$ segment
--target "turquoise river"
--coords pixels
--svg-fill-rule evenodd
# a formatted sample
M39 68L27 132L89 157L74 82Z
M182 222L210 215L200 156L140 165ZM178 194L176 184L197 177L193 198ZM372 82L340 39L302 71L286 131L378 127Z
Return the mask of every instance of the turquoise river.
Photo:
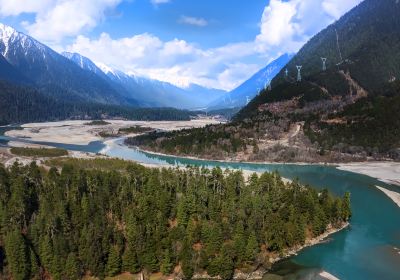
M338 195L342 195L347 191L351 192L352 208L353 215L350 227L329 237L326 242L304 249L297 255L275 264L270 274L266 275L264 279L323 279L318 275L321 270L326 271L340 279L354 279L393 280L400 279L400 208L382 192L377 189L377 185L395 191L400 191L400 187L386 184L367 176L339 170L331 166L280 164L261 164L221 162L207 161L168 156L154 155L125 146L122 139L116 139L109 145L99 142L93 142L88 145L69 145L58 143L39 143L76 151L93 152L149 164L166 165L192 165L212 167L217 166L234 169L242 169L260 172L267 171L278 171L282 176L292 179L298 178L302 183L311 185L317 188L327 188L332 192ZM11 140L31 142L25 139L11 139L2 135L5 129L0 129L0 145L5 145Z

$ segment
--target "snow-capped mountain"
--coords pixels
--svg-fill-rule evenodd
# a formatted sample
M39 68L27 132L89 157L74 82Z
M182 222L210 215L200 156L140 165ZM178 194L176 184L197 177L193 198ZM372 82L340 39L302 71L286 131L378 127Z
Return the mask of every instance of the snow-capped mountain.
M8 81L14 83L30 85L31 83L24 75L17 70L1 55L0 56L0 79Z
M77 53L66 52L62 52L61 55L62 55L75 63L81 68L85 70L89 71L101 76L102 75L104 75L104 71L100 68L93 62L89 59Z
M10 27L0 23L0 54L13 68L19 74L32 82L34 86L55 96L59 99L64 99L69 101L74 100L85 102L92 102L121 105L135 105L134 101L128 100L97 75L91 71L87 71L79 67L68 59L54 51L50 48L29 36L17 31ZM3 75L0 78L11 81L10 77Z
M197 85L190 85L184 89L166 82L159 81L133 74L127 74L121 71L113 69L105 65L96 64L88 58L76 53L65 52L60 54L31 37L4 24L0 24L0 78L17 84L29 84L61 100L84 102L91 102L120 105L151 107L173 107L183 109L204 108L209 102L222 96L226 92L218 90L205 88Z
M63 53L63 55L74 62L83 69L93 72L103 78L106 76L106 80L113 85L114 88L118 88L123 95L138 100L141 106L150 107L171 107L188 109L201 108L207 105L210 100L215 100L227 92L221 90L209 89L193 84L186 88L181 88L166 82L151 79L135 74L128 74L116 69L114 69L102 63L94 63L88 58L76 53Z
M226 95L213 102L211 102L209 107L213 109L224 108L231 108L242 107L246 105L248 101L254 98L259 92L261 90L268 86L268 84L283 68L290 60L294 56L290 54L284 54L277 59L272 62L255 74L253 76L238 87L230 92Z

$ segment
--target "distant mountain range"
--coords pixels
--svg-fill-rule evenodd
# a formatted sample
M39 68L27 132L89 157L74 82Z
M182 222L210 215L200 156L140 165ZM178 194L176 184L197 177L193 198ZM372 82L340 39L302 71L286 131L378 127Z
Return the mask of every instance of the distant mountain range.
M193 84L186 88L181 88L168 83L146 78L131 74L127 74L119 70L113 69L103 64L97 65L89 59L77 53L64 52L62 55L74 62L83 69L94 73L105 80L120 92L123 96L133 98L139 101L140 105L146 107L177 107L189 109L195 109L207 106L210 100L216 99L225 94L225 91L214 89L210 89Z
M6 25L0 24L0 52L2 60L0 73L8 72L7 68L13 67L11 71L13 78L8 75L0 77L11 82L27 81L39 89L48 92L58 99L63 100L71 100L93 102L106 104L138 106L138 103L134 99L124 98L104 80L100 78L95 74L89 71L85 71L72 62L38 41ZM9 63L5 64L4 58Z
M242 107L247 105L248 101L252 99L259 93L264 89L268 87L269 84L272 80L282 69L290 60L294 56L289 54L284 54L277 59L272 62L255 74L249 79L235 89L211 103L209 107L212 109L229 108L235 108Z
M169 83L151 79L132 74L128 74L99 63L95 63L88 58L76 53L65 52L60 54L31 37L3 24L0 24L0 79L4 80L19 86L29 86L54 98L61 101L89 102L112 105L140 107L173 107L181 109L210 109L233 108L241 107L247 104L247 100L253 98L266 83L273 78L292 56L284 55L270 64L236 89L228 93L222 90L203 87L195 84L182 88Z
M50 94L57 99L80 102L87 102L138 107L174 107L184 109L193 109L206 107L211 101L220 97L226 93L225 91L205 88L198 85L191 85L187 88L180 88L168 83L128 74L106 67L99 67L89 59L76 53L65 53L59 54L33 38L3 24L0 24L0 79L19 85L28 85Z

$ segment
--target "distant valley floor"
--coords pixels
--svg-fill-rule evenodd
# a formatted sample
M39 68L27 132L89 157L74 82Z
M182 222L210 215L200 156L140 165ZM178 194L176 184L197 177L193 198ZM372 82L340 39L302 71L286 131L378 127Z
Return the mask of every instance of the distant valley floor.
M205 118L189 121L163 121L157 122L110 120L106 120L107 124L99 125L89 125L88 121L69 121L42 123L32 123L22 125L23 130L13 130L6 132L6 136L26 139L37 142L51 142L67 144L86 145L94 141L103 141L106 139L101 136L103 132L109 135L117 134L120 129L139 126L154 129L168 131L202 127L207 125L220 123L220 121L212 118ZM362 174L376 178L386 183L400 185L400 162L354 162L352 163L346 163L338 164L338 169ZM0 150L0 162L4 163L8 161L12 158L18 158L10 155L6 148ZM292 130L288 133L287 142L292 139L299 135L299 126L294 126ZM29 144L18 142L10 142L9 146L24 146L37 147L37 145ZM70 152L70 155L74 157L87 157L88 153ZM283 146L288 144L281 140L280 143ZM133 133L128 136L133 136L138 134ZM226 159L227 162L233 159ZM310 164L308 163L297 163L300 164ZM324 163L315 163L319 165Z

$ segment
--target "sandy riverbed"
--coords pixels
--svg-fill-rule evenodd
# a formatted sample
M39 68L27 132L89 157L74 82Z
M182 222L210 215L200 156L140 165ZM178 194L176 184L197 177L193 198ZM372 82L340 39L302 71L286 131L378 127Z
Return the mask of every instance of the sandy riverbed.
M94 141L99 141L103 139L98 134L102 131L118 131L119 129L138 125L140 126L169 131L191 128L202 127L207 125L220 123L220 121L210 118L204 118L188 121L134 121L112 120L105 120L111 124L95 126L84 125L90 121L67 121L40 123L30 123L22 125L23 130L12 130L5 133L6 136L18 138L26 138L33 141L46 142L52 142L69 144L86 145Z
M370 176L378 179L383 182L400 186L400 162L362 162L358 163L341 164L337 169L353 172Z
M399 207L400 207L400 193L389 190L388 189L377 186L376 187L384 193L391 199L392 199L395 204Z

